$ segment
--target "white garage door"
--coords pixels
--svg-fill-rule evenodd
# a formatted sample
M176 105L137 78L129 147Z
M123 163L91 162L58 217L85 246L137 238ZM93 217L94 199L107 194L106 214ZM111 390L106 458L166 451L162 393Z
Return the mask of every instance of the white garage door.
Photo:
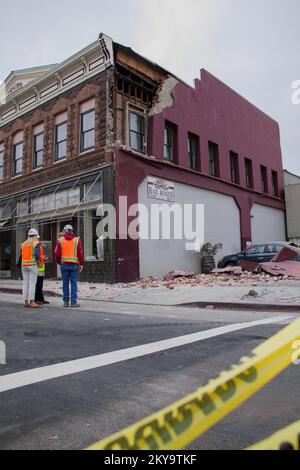
M262 243L270 241L286 241L286 236L285 215L284 211L272 208L257 204L254 205L251 211L251 221L252 239L252 243Z
M180 205L189 204L204 204L205 218L205 242L218 243L223 243L223 250L218 253L216 261L226 254L226 255L239 252L241 248L240 221L240 213L234 198L213 192L174 182L175 199L175 203ZM200 272L200 255L194 252L186 251L185 247L187 240L149 240L139 240L140 277L146 277L151 275L160 277L172 270L185 270L189 269L196 272ZM148 198L147 187L147 179L139 186L139 203L143 204L147 207L149 212L151 204L165 204L165 201L157 200ZM141 230L143 230L143 221L141 218Z

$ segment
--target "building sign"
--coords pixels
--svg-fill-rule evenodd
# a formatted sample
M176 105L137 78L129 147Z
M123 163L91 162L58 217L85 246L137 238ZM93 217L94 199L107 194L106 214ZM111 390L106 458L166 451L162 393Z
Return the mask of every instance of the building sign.
M174 183L169 181L153 177L148 177L147 187L148 197L149 198L161 200L171 202L175 202L175 187Z

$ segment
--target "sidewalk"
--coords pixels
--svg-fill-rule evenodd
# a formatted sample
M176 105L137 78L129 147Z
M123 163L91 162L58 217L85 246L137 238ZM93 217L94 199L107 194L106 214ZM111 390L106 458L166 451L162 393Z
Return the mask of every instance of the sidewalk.
M114 285L90 283L79 283L79 300L89 300L154 305L174 306L179 305L188 305L198 307L216 306L221 303L224 309L228 303L228 308L232 308L234 304L246 307L247 305L262 308L279 306L289 308L300 309L300 281L288 280L274 280L274 278L263 277L263 282L258 277L246 279L229 277L201 276L196 283L187 279L169 282L165 282L154 279L131 284L124 284ZM22 288L22 281L8 280L1 279L0 284L0 292L21 294ZM44 291L47 296L61 296L61 282L57 280L46 280L44 284ZM248 295L250 290L254 291L252 296Z

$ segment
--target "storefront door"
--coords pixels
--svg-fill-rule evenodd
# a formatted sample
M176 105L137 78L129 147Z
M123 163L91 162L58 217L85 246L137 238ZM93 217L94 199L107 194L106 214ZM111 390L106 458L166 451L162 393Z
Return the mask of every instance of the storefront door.
M4 277L7 278L11 276L11 232L9 231L3 231L0 235L0 277Z

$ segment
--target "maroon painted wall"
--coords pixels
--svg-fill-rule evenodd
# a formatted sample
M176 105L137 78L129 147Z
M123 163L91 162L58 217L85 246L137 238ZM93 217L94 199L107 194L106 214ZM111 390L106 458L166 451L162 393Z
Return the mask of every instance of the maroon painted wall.
M180 166L188 167L187 152L187 137L188 131L200 136L201 164L201 172L208 174L208 140L219 145L220 166L221 178L230 182L230 168L229 151L231 150L239 154L241 185L245 187L244 164L244 158L250 158L253 162L254 189L261 192L260 165L266 166L268 170L268 177L269 191L272 187L271 170L278 171L279 191L282 197L284 186L279 126L276 122L205 70L201 70L201 79L195 81L195 89L183 83L179 82L173 92L174 100L173 106L165 109L162 113L153 117L149 135L149 154L163 160L163 132L165 120L172 122L178 126L178 162Z
M201 73L201 80L197 80L194 89L180 82L173 91L174 101L173 106L154 116L150 119L148 133L148 154L156 157L154 161L126 150L116 149L115 156L117 214L119 196L128 195L128 205L138 203L138 187L148 175L157 176L228 195L234 197L240 209L241 231L241 246L245 247L246 241L251 240L251 219L250 212L254 202L285 211L283 196L284 187L279 128L278 124L217 79L204 70ZM126 240L117 240L116 247L117 256L116 277L118 282L128 282L139 279L139 264L138 241ZM178 126L178 160L176 165L163 161L164 126L166 120ZM187 141L188 131L198 135L200 139L201 159L201 171L193 171L188 168ZM261 193L260 164L268 168L268 183L270 193L272 188L271 171L277 171L280 199ZM220 179L208 175L208 140L219 144L220 172ZM239 154L240 185L231 184L229 150ZM254 190L245 188L244 164L244 157L252 159L253 170Z

